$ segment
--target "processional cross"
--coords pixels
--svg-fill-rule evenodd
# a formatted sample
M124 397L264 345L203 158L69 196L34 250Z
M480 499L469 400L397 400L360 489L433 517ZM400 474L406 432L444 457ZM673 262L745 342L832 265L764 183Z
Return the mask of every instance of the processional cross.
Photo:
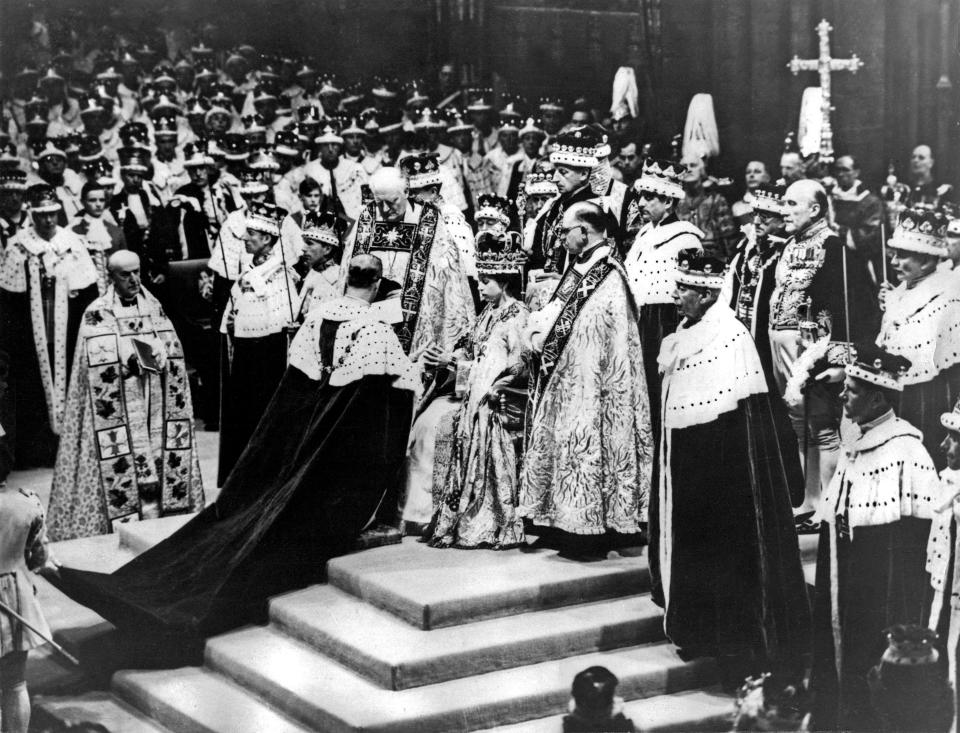
M821 123L820 160L823 164L832 162L834 154L830 116L832 110L831 99L831 72L846 70L854 73L865 64L854 53L850 59L833 59L830 53L830 32L834 28L823 18L816 28L819 36L819 55L817 59L800 59L796 54L787 66L795 76L801 71L818 71L820 79L821 99Z

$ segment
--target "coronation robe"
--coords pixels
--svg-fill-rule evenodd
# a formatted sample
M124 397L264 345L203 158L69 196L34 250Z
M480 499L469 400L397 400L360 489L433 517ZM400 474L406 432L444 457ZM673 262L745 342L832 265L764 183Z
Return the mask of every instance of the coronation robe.
M438 547L455 546L465 548L486 547L502 549L523 543L523 523L518 513L520 452L522 431L523 396L518 399L519 386L525 387L522 369L523 334L530 311L521 303L512 300L494 308L488 304L480 316L464 355L469 374L464 396L446 437L451 444L448 458L433 485L434 508L429 537L430 545ZM494 388L511 403L505 410L498 401L487 398Z
M643 356L636 316L625 273L611 246L599 246L585 262L573 263L564 274L551 301L528 321L528 336L533 350L538 356L527 407L527 434L520 492L520 515L538 524L577 534L638 533L645 514L649 490L653 449L646 384L642 374Z
M441 213L435 206L408 203L402 222L378 221L373 203L364 206L348 240L341 262L348 263L355 256L361 254L375 254L383 263L383 277L400 283L403 320L396 327L401 344L407 353L415 353L432 342L447 352L452 352L458 340L473 327L475 311L462 257L453 237L447 230ZM342 268L341 280L345 286L347 268Z
M816 519L822 522L817 558L811 687L816 696L813 725L816 729L879 730L879 722L871 705L866 675L887 647L885 630L893 624L926 624L932 594L926 553L931 531L931 520L942 503L937 473L918 430L890 411L859 429L859 436L843 449L832 481L824 493Z
M61 568L60 578L64 591L117 625L139 662L168 666L201 663L204 638L244 624L266 622L268 597L323 581L327 559L350 552L396 480L404 452L419 378L391 329L368 313L369 304L348 297L325 304L311 315L291 346L291 363L256 432L215 502L174 534L110 575Z
M662 416L657 512L650 512L650 561L654 600L663 605L665 635L689 656L718 656L728 682L741 682L745 674L762 670L791 675L802 673L801 656L808 645L809 613L786 472L774 429L766 379L750 335L725 303L717 302L696 322L683 321L675 334L665 337L658 360L663 373L661 406Z
M910 289L903 282L887 294L877 344L891 353L902 355L911 361L911 368L900 379L904 386L897 415L921 431L925 447L939 470L946 466L945 457L939 447L943 431L939 415L952 409L960 393L960 294L954 274L950 271L938 270L918 282Z
M198 511L203 508L204 496L194 434L191 395L182 349L173 326L157 300L144 290L131 305L123 305L112 286L86 309L79 334L55 469L48 513L49 534L53 542L112 532L122 522ZM161 345L166 354L166 364L160 373L137 367L133 338Z
M265 260L250 267L233 285L220 330L229 337L229 364L222 380L218 484L223 484L253 433L287 367L287 328L295 321L299 304L296 288L299 278L292 268L284 265L279 245L275 245Z
M77 332L85 308L97 295L97 272L82 241L70 230L59 228L49 242L42 239L32 226L21 231L0 255L0 315L3 319L4 347L10 355L11 367L8 389L13 406L14 423L5 427L12 437L17 468L52 465L56 454L56 439L63 416L71 364Z

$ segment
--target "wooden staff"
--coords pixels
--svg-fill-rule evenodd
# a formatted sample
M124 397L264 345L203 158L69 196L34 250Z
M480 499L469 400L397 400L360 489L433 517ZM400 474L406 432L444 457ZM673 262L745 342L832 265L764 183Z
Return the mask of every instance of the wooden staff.
M79 660L72 655L50 637L40 631L23 617L7 605L0 600L0 610L8 614L51 645L54 650L76 666L80 666Z

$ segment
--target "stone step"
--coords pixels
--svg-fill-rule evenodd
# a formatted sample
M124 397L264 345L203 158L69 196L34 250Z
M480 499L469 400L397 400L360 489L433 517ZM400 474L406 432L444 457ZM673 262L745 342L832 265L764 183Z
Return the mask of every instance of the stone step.
M151 671L122 671L113 676L113 690L120 697L165 727L178 733L306 733L309 729L291 720L246 690L224 677L205 668L188 667L178 669Z
M435 549L413 538L405 538L401 546L381 548L333 559L328 564L328 583L423 629L435 629L485 619L642 593L649 589L649 573L645 557L622 557L612 552L610 559L590 563L561 559L554 550L524 548L498 552Z
M108 692L98 691L77 696L33 698L31 726L37 730L54 729L58 730L82 723L98 723L111 733L169 733L169 729L163 727L133 707Z
M695 731L729 731L734 705L734 697L724 693L718 688L687 691L627 702L623 708L624 715L631 719L637 729L649 733L685 733ZM480 733L557 733L562 730L564 713L526 722L486 729Z
M558 658L663 640L662 611L646 596L632 596L492 619L429 631L420 629L331 586L316 586L272 599L270 606L270 619L283 632L300 639L385 688L400 690Z
M629 700L692 689L715 683L714 660L681 661L670 644L662 643L569 657L398 691L385 689L272 627L250 627L209 640L206 649L206 667L227 676L312 729L334 733L354 731L393 733L474 730L562 713L566 708L572 678L581 670L601 663L620 678L619 693ZM189 707L199 704L188 680L181 687L181 705Z
M135 554L139 554L152 547L171 535L192 519L197 513L186 514L125 523L120 525L118 530L119 546Z

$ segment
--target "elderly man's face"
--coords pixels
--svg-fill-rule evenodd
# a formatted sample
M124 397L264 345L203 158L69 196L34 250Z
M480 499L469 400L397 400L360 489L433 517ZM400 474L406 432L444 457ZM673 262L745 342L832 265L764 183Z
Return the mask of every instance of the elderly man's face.
M141 292L140 266L139 261L132 261L125 264L118 264L113 267L110 272L110 277L117 293L122 300L130 300L136 297Z
M677 282L673 295L673 299L681 315L691 321L699 321L710 306L716 299L708 289L691 287Z
M761 185L769 182L769 174L764 163L759 161L751 161L747 166L745 170L745 178L746 188L751 191L756 189Z
M924 177L930 174L934 163L931 148L926 145L919 145L912 151L911 160L911 171L915 177Z
M787 190L784 199L786 211L784 218L787 233L799 232L812 222L819 214L819 207L815 202L813 196L801 187L803 183L791 185Z
M385 191L381 192L373 191L374 199L377 212L381 220L385 221L394 222L401 221L406 213L407 205L407 198L406 191Z

